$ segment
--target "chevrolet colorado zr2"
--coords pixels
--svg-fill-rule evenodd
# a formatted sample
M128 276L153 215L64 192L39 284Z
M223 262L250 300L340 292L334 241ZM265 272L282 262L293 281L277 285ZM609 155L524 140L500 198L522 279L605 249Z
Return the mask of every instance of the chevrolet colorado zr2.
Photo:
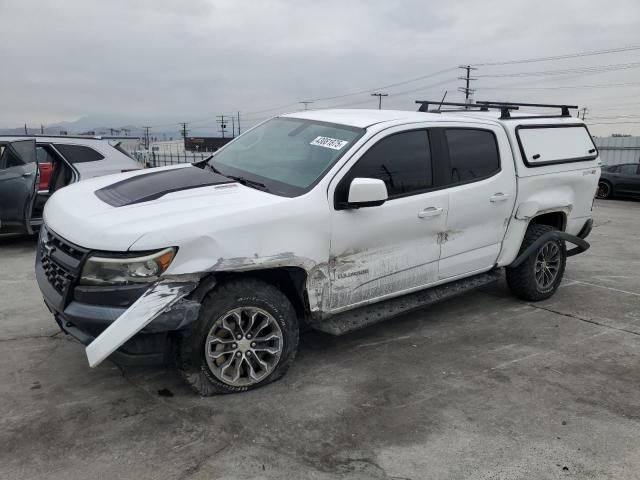
M243 391L261 386L282 377L294 359L302 326L338 335L466 291L505 275L510 290L523 300L538 301L552 296L562 280L567 257L586 250L592 223L592 204L600 175L598 152L583 121L569 115L569 106L479 102L473 105L422 102L418 112L379 110L307 110L272 118L233 140L205 161L94 178L58 190L46 204L36 260L36 277L46 303L61 329L84 344L91 367L107 359L123 365L172 362L200 395ZM561 109L561 114L523 113L521 107Z

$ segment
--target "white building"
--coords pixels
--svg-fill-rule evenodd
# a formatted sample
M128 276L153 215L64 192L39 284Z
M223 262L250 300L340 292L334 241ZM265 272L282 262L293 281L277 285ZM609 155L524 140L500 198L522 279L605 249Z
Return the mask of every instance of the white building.
M594 141L599 151L600 157L604 165L613 165L631 163L640 163L640 136L630 137L617 137L594 137Z

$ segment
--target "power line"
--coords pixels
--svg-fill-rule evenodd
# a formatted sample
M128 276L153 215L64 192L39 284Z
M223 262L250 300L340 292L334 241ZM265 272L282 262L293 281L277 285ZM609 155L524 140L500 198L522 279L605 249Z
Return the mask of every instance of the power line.
M613 120L632 119L636 119L640 118L640 115L635 114L637 115L631 114L633 115L618 115L604 116L598 115L590 117L591 119L604 120Z
M545 90L566 89L589 88L603 88L624 87L639 86L640 82L628 82L626 83L617 83L602 84L580 85L564 85L558 86L536 87L527 87L515 86L511 87L507 86L480 87L477 89L486 90L516 89L533 90Z
M482 66L492 66L562 60L572 58L607 54L630 51L640 50L640 46L628 46L624 47L590 51L576 52L569 54L494 62L474 63L467 65L471 68ZM543 76L560 75L574 73L596 73L640 67L640 62L632 63L613 65L607 65L541 72L519 72L508 74L480 75L479 77L491 78L511 76ZM347 93L310 99L309 102L320 102L353 96L380 90L388 89L441 75L456 70L460 67L450 67L445 69L375 88L371 88ZM615 85L586 86L536 87L484 87L484 89L520 88L543 89L568 88L607 88ZM301 102L292 102L282 105L260 110L245 112L245 114L250 115L283 110L296 105ZM389 96L398 96L430 88L428 86L402 92L390 93ZM251 122L261 120L269 117L264 117L257 119L244 119ZM472 92L466 90L469 86L465 84L465 97ZM194 120L190 123L207 120L213 117L208 117L201 120ZM154 125L153 128L171 125ZM447 80L439 84L449 83L451 80ZM367 103L363 101L351 104L358 104ZM632 84L619 85L617 86L631 86Z
M569 54L545 57L539 57L498 62L472 63L471 67L530 63L535 62L561 60L571 58L608 54L629 51L640 50L640 46L627 46L623 47L591 51L576 52ZM343 94L314 98L310 100L316 102L320 102L353 96L375 91L389 89L421 80L433 77L449 72L457 70L458 67L450 67L445 69L398 82L373 88L366 89ZM281 106L257 111L245 112L247 115L263 113L284 109L290 106L294 106L298 102L293 102Z
M574 73L582 73L580 74L606 72L636 68L640 67L640 62L629 62L631 63L617 64L613 64L589 67L579 67L570 69L523 72L492 74L486 74L478 75L478 78L491 78L514 77L537 76L560 75Z
M551 61L590 56L599 55L629 51L640 50L640 46L628 46L626 47L615 48L600 50L586 51L554 56L544 57L537 57L526 59L511 60L507 61L490 62L471 64L474 66L494 66L514 64L532 63L536 62Z
M293 102L291 103L286 104L276 107L274 107L262 110L255 111L243 112L244 115L250 115L264 113L273 111L278 110L282 110L290 106L294 106L298 104L300 102Z
M434 77L449 72L457 70L458 67L451 67L446 69L442 70L403 81L377 87L344 94L326 97L314 98L313 101L318 102L330 100L363 94L368 93L372 91L379 91L387 89L392 88L425 79Z
M408 94L420 92L426 90L447 84L458 80L457 76L446 80L425 86L423 86L409 90L389 94L392 97L397 97Z

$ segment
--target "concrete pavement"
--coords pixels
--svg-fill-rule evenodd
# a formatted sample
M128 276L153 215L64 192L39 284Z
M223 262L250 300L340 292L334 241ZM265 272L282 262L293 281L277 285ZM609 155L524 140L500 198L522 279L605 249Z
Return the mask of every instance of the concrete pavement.
M640 201L597 201L590 251L569 259L563 285L551 300L531 305L511 297L504 284L498 284L338 339L312 331L304 335L296 362L284 380L249 393L201 399L192 393L172 370L120 370L108 362L90 370L82 346L58 333L55 323L43 305L33 276L34 239L0 239L0 479L209 479L213 478L320 479L554 479L558 478L637 479L640 464Z

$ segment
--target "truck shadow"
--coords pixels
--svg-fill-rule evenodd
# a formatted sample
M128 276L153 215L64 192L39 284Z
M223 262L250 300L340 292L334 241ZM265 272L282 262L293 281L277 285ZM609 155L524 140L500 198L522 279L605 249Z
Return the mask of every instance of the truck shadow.
M0 234L0 248L10 247L25 248L32 248L36 246L37 240L37 236L35 235L9 234Z

